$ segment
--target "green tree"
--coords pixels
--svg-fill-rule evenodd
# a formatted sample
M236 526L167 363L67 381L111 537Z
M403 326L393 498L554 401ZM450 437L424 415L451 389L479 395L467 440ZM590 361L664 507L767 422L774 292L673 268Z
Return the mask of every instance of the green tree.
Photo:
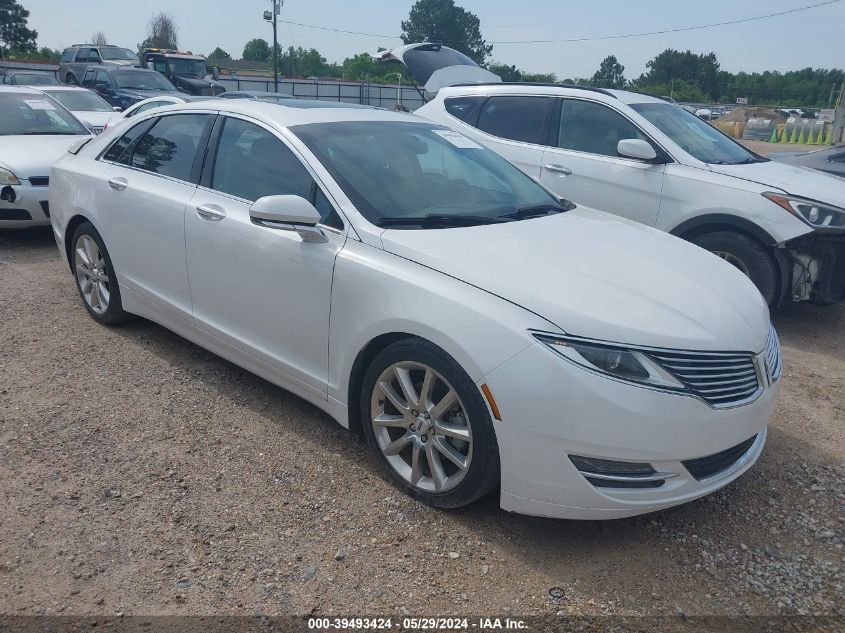
M208 58L212 59L227 60L232 60L231 55L220 47L218 45L210 54L209 52Z
M16 0L0 0L0 45L5 51L9 50L21 53L31 53L36 51L37 32L28 28L27 25L30 12L22 7Z
M526 82L543 83L557 83L558 81L555 73L528 73L522 72L522 81Z
M626 86L627 82L624 76L624 66L620 64L614 55L608 55L601 63L598 70L593 76L590 83L594 86L603 88L622 89Z
M720 66L715 53L701 54L696 54L688 50L683 52L672 49L666 49L646 64L648 71L637 80L637 84L641 86L671 85L673 81L681 80L694 86L712 100L718 100L719 92Z
M522 71L515 66L497 62L494 62L488 65L487 69L500 77L503 82L519 82L523 81L523 76Z
M280 51L278 67L279 73L307 77L340 77L342 73L342 67L335 63L330 63L315 49L305 49L301 47L290 47L289 49Z
M263 62L261 63L271 61L271 48L269 44L266 40L259 38L255 38L246 43L242 55L242 59L248 61Z
M479 17L456 5L454 0L417 0L411 9L408 19L401 22L402 38L405 44L424 42L438 43L455 49L463 53L480 65L484 64L486 59L492 51L492 45L487 45L481 34Z

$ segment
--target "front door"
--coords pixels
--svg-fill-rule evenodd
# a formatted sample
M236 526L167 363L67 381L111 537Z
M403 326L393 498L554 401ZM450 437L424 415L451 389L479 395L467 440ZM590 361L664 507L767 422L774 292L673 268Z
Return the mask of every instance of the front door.
M619 140L637 138L649 141L648 137L623 115L610 107L593 101L567 98L561 100L559 114L554 117L551 132L551 146L546 149L542 160L541 181L558 195L571 201L628 218L649 225L654 225L659 211L665 166L619 156L616 150Z
M328 371L328 341L332 278L335 259L347 236L337 212L298 157L275 133L257 123L234 117L221 117L214 133L202 182L189 204L186 218L187 262L196 326L258 360L270 369L326 395ZM304 242L298 234L252 224L249 215L250 205L260 197L279 194L298 195L310 200L320 212L327 243Z

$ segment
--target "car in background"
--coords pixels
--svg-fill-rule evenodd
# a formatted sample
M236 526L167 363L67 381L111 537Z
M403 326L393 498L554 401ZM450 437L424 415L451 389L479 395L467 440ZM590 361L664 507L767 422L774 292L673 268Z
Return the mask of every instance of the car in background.
M30 86L53 85L61 85L55 76L49 73L45 72L21 70L14 70L0 69L0 85L19 85Z
M695 110L694 114L703 120L708 121L713 118L713 110L710 108L699 108Z
M213 99L214 97L181 94L179 95L163 95L143 100L136 103L125 110L121 114L114 116L107 122L106 127L113 126L125 120L152 109L176 104Z
M91 137L90 131L65 108L39 90L21 86L0 86L0 228L23 228L50 224L48 187L51 166L75 143Z
M144 316L317 405L344 426L361 430L386 476L411 496L443 509L467 505L496 489L505 510L554 517L599 520L641 514L686 502L722 488L750 468L762 452L780 384L779 344L765 303L749 280L733 267L685 241L609 214L565 203L500 156L447 127L411 115L318 101L290 100L284 104L222 99L152 109L55 164L50 188L53 234L86 310L101 326L116 324L131 314ZM91 334L106 350L113 336Z
M164 49L148 48L141 51L141 59L146 67L161 73L177 88L189 94L195 95L216 96L226 92L225 86L218 81L219 71L216 67L208 69L205 56L196 55L189 51L182 51L174 49Z
M284 101L297 98L292 95L284 93L277 93L265 91L228 91L220 96L221 98L230 99L254 99L278 101Z
M767 156L777 162L797 166L805 167L828 173L845 179L845 145L838 146L816 149L805 152L779 152L771 153Z
M137 66L141 65L139 58L134 52L128 49L112 45L78 44L64 49L59 60L59 78L65 83L71 85L80 85L86 70L89 66L99 66L105 68L117 68Z
M95 93L87 89L75 86L57 85L59 86L40 86L39 90L53 99L57 101L81 121L95 134L100 134L104 129L107 123L115 114L115 108Z
M182 95L163 75L155 71L147 69L127 67L108 68L104 67L93 67L86 70L81 83L82 87L89 89L95 92L112 106L126 109L138 102L152 97L168 95Z
M786 301L810 301L824 306L845 299L845 186L840 178L775 162L757 154L680 107L657 98L626 91L544 85L491 83L467 86L468 69L462 69L462 85L441 88L434 99L416 111L417 115L449 126L501 154L561 197L653 226L692 242L726 260L751 278L771 307ZM448 55L439 67L433 51L423 49L424 60L415 59L416 44L397 48L392 55L405 63L413 75L413 67L425 68L416 80L420 83L439 72L445 78L452 60ZM488 71L479 68L478 81L485 81Z

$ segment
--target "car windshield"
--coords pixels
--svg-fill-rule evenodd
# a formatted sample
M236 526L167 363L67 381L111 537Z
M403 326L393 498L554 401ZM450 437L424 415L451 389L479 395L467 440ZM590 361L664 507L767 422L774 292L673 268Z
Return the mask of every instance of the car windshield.
M169 57L168 56L167 61L172 72L177 75L189 75L199 77L203 77L207 74L204 60L199 60Z
M59 83L57 79L51 75L44 73L17 73L15 76L15 82L19 85L56 85Z
M665 103L641 103L630 105L633 109L654 125L685 151L700 161L711 164L743 164L767 160L751 152L697 116L676 105Z
M532 217L567 209L541 186L507 161L461 134L432 124L391 121L343 122L305 124L290 128L318 158L362 214L375 225L410 229L464 226Z
M88 130L75 118L67 111L48 97L42 94L14 93L5 92L0 94L0 135L4 136L17 135L85 135L89 134Z
M74 111L99 112L113 112L113 108L104 100L92 92L85 90L51 90L46 92L51 97L60 103L69 110Z
M107 60L139 61L137 57L131 50L123 48L111 47L105 47L99 49L102 59Z
M118 87L123 89L146 90L155 90L176 91L175 87L164 77L160 74L154 71L124 71L115 73L115 80Z

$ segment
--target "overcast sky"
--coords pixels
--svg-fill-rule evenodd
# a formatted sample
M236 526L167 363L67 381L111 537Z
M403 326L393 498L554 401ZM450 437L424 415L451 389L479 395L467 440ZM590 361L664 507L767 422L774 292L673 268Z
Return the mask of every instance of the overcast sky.
M793 14L752 22L688 32L597 42L542 44L494 44L493 58L533 72L555 72L559 78L591 76L606 55L615 54L631 79L644 71L646 62L667 47L698 52L716 52L722 68L733 72L845 66L845 1ZM600 0L589 2L570 0L458 0L458 4L480 16L483 36L489 41L539 39L545 40L637 33L740 19L813 4L821 0L639 0ZM70 3L54 0L18 0L31 11L30 26L39 32L39 45L57 48L88 41L93 30L104 30L110 42L132 48L145 37L146 23L154 11L169 10L179 26L179 46L206 55L218 45L238 59L245 42L256 36L272 40L271 26L260 18L271 0L150 0L146 2L117 2L113 0L75 0ZM378 34L399 35L401 20L406 19L413 0L286 0L282 17L297 22ZM279 23L279 39L282 44L316 48L331 61L340 61L354 54L402 43L397 39L340 34Z

